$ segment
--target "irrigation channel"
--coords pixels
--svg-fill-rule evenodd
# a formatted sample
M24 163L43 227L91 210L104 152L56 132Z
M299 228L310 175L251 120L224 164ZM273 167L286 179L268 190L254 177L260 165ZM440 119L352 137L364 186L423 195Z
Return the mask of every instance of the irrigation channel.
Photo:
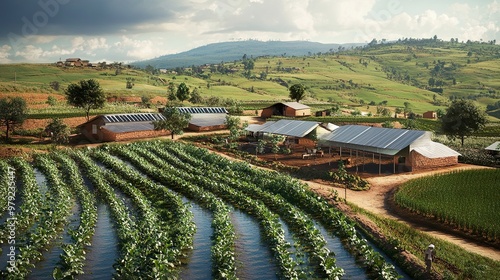
M290 278L343 279L395 279L399 275L409 278L356 231L353 224L344 215L297 181L283 174L255 169L244 163L231 161L202 149L176 142L164 141L153 141L119 145L106 145L92 149L60 151L36 156L32 163L22 159L0 160L0 176L15 179L16 196L13 202L16 217L14 257L9 256L11 235L6 216L10 213L6 210L1 217L0 236L2 253L0 259L1 278L48 279L76 278L80 279L143 278L218 279L286 279ZM8 180L1 179L0 197L7 197ZM4 200L1 205L11 205Z

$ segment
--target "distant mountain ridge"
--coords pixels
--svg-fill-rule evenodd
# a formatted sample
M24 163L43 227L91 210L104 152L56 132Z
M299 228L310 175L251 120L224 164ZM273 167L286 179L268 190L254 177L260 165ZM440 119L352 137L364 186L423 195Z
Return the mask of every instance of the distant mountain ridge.
M211 64L223 62L230 62L241 59L245 53L247 57L270 56L277 56L281 55L290 56L301 56L320 52L323 53L333 51L337 51L339 47L347 49L353 47L364 45L360 43L340 44L325 44L316 42L302 41L267 41L248 40L244 41L224 42L210 44L192 49L188 51L176 54L165 55L152 59L141 61L131 63L132 65L143 68L150 65L156 68L163 68L172 69L178 67L188 67L194 65Z

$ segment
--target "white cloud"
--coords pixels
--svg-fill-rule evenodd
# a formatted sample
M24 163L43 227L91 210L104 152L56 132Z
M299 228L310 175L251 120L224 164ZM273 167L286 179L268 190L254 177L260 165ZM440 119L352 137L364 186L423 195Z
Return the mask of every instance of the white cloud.
M152 40L147 40L133 39L126 36L122 36L119 42L115 43L115 47L122 51L126 52L127 57L129 57L131 61L134 60L142 60L151 58L165 54L165 51L161 47L161 43L150 41Z
M21 57L27 61L30 62L35 62L44 61L40 59L42 58L44 52L43 49L32 45L28 45L26 46L20 50L16 51L15 55Z
M0 63L8 63L12 61L9 58L12 47L8 45L4 45L0 47Z

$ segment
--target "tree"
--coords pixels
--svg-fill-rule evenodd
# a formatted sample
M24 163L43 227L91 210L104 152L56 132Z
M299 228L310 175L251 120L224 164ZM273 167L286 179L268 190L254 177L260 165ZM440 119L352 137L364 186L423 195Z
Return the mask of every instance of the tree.
M176 95L177 99L179 99L182 103L184 100L188 100L190 95L190 91L186 84L183 82L178 86Z
M305 89L303 85L301 84L293 84L289 89L290 92L289 95L290 98L297 101L298 102L303 99L305 98Z
M193 92L192 93L190 99L189 97L189 102L193 103L194 104L198 104L203 102L203 99L197 88L194 88Z
M229 135L229 141L232 142L238 140L239 136L243 134L245 130L244 130L248 125L247 121L241 125L241 119L238 117L227 115L226 118L225 123L230 134Z
M91 109L98 109L104 107L105 102L106 100L104 92L97 81L93 79L87 80L82 80L77 84L70 84L65 92L67 99L67 103L78 108L82 108L85 110L87 121L89 120L89 113Z
M154 121L153 124L155 130L166 130L170 131L172 140L175 134L181 135L183 133L183 129L187 127L192 116L188 113L182 112L176 108L171 106L166 106L162 114L165 118L164 120Z
M61 119L57 118L53 118L51 122L46 126L45 131L49 133L52 142L58 144L67 144L69 141L70 130L67 124L64 123Z
M7 142L9 139L9 132L14 129L14 127L22 124L27 117L27 107L26 102L23 98L19 97L14 97L12 98L4 98L0 99L0 120L1 126L6 126L6 131L5 138Z
M453 101L451 105L446 110L446 114L441 119L441 128L442 132L452 139L457 138L461 138L461 145L463 146L464 142L464 138L471 135L484 127L487 121L485 113L478 108L471 100L459 99Z

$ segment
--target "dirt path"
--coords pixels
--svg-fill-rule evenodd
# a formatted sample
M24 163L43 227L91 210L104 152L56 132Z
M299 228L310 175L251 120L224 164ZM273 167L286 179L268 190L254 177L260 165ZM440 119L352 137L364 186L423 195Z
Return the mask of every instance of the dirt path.
M405 218L391 210L388 204L389 195L395 188L408 180L433 174L448 172L452 170L460 170L484 168L480 166L460 164L456 166L433 171L418 173L408 173L379 177L367 178L373 188L367 191L357 191L347 190L347 201L371 212L405 223L434 237L442 239L458 245L466 250L495 260L500 261L500 251L487 245L480 244L469 239L445 230L437 228L435 225L431 225L412 219ZM320 193L328 195L332 188L337 190L340 197L344 197L344 189L316 182L304 181L314 190Z

